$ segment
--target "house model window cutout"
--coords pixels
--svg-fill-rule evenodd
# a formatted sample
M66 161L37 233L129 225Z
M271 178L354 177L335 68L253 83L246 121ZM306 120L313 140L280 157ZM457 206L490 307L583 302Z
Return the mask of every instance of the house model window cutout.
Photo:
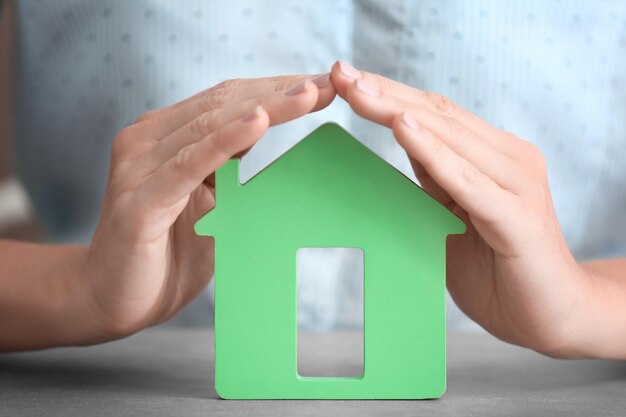
M447 235L465 233L465 224L408 178L368 149L337 124L327 123L318 128L245 184L239 183L239 160L230 160L216 172L216 207L196 222L195 230L198 235L215 237L215 388L220 397L227 399L416 399L435 398L444 394L446 383L445 332L445 246ZM296 251L305 247L360 247L364 252L363 303L363 326L364 348L363 375L356 377L304 377L297 374Z

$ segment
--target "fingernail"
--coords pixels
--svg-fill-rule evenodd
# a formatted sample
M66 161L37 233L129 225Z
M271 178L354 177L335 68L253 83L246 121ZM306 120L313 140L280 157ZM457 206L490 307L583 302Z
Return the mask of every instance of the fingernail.
M257 106L245 115L242 119L243 122L248 122L253 120L260 116L261 110L262 110L262 106L261 105L257 105Z
M330 83L330 75L329 73L325 73L317 76L312 79L312 81L317 87L321 89L326 87L331 84Z
M355 81L356 85L356 89L362 93L363 93L370 96L379 96L380 94L378 90L372 87L366 83L362 80L357 80Z
M360 79L362 76L361 72L351 65L345 62L340 60L341 61L338 61L340 72L344 74L346 76L353 79Z
M420 127L416 120L409 114L403 111L402 116L402 122L409 128L413 130L418 130L421 128Z
M301 94L305 92L306 90L306 80L296 85L285 92L285 95L290 96Z

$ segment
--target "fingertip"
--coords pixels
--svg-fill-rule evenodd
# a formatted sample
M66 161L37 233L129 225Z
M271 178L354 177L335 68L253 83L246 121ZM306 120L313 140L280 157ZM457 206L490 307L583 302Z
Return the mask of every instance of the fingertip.
M269 127L270 119L268 112L264 108L261 104L257 105L241 119L241 122L249 129L253 131L259 131L264 132Z
M362 78L362 72L346 62L338 59L332 66L330 78L337 92L341 97L345 97L350 85L356 80Z
M356 79L351 82L347 87L345 96L345 100L350 101L354 101L365 100L374 98L378 98L382 96L382 94L380 90L374 87L369 83L362 79Z
M335 61L335 62L331 67L330 76L330 80L333 85L339 94L339 92L344 92L344 88L342 88L343 84L345 84L345 82L342 76L341 75L339 68L339 61Z
M260 117L262 112L264 112L264 108L260 105L256 105L256 106L242 117L241 121L245 123L254 121Z
M300 102L298 104L302 107L298 107L303 115L312 111L317 107L320 100L321 95L321 91L317 85L310 78L304 81L305 86L306 94L304 94Z
M362 81L357 79L348 84L345 90L344 99L356 113L363 117L371 116L373 109L376 104L370 100L378 97L378 94L366 93L363 92L363 87L361 87Z
M337 94L337 92L330 78L330 73L326 73L313 79L313 83L317 86L318 90L318 95L317 102L311 111L318 111L326 107L331 104L334 100ZM325 82L323 81L325 78Z
M270 117L269 114L262 105L259 105L259 123L265 130L269 128L270 121Z
M409 113L405 112L397 113L393 118L391 126L395 137L398 142L403 148L407 149L410 143L410 138L418 132L421 128L417 123L415 119Z
M404 113L399 113L395 115L392 120L391 127L393 131L398 131L402 129L402 118Z
M268 113L262 105L258 105L247 114L239 121L244 125L241 127L236 127L235 125L227 126L228 134L225 135L235 135L235 139L229 144L239 149L228 149L233 158L240 158L247 153L250 148L264 136L270 125L270 117Z
M311 78L312 81L317 87L319 91L328 87L332 87L332 85L330 81L330 73L322 73Z
M285 92L285 96L295 101L294 106L303 113L311 111L318 101L320 92L316 84L310 79L306 79Z
M311 96L310 100L314 103L317 102L318 98L319 98L320 90L316 83L311 79L309 78L304 81L305 90L307 97Z
M253 110L257 115L257 117L261 119L266 118L268 117L268 113L265 109L263 105L264 104L258 104L254 107L256 108Z
M413 131L417 131L421 130L421 126L418 123L414 116L407 112L403 111L394 117L394 123L398 123L400 127L404 129L408 129Z
M271 123L271 119L269 114L262 106L258 106L260 107L259 114L259 118L257 124L257 128L256 132L258 132L256 136L258 136L257 140L264 135L269 128Z

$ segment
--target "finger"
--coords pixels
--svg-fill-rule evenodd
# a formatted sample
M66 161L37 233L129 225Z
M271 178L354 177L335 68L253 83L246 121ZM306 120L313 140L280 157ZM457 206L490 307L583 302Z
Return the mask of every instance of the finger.
M203 113L227 107L235 103L259 97L276 92L283 92L291 88L304 80L312 78L310 76L300 75L294 76L282 76L265 79L241 80L230 80L196 95L192 99L188 99L169 107L149 113L144 122L140 124L145 134L158 141L165 137ZM314 107L314 111L326 107L335 98L335 91L326 73L311 79L321 92L318 96L319 101Z
M222 89L247 89L253 86L258 85L269 84L273 85L277 83L280 84L286 84L291 83L292 78L297 79L296 83L311 76L306 74L302 74L300 75L284 75L268 77L254 78L238 78L225 80L211 87L197 93L178 102L164 108L151 111L143 115L147 118L157 117L159 113L173 109L187 104L214 91ZM288 86L278 85L276 89L283 89L288 88Z
M159 118L164 114L179 107L183 106L221 90L236 90L241 89L246 91L257 85L273 85L278 82L288 82L288 78L297 78L298 82L310 76L308 75L289 75L287 76L278 76L258 78L238 78L225 80L209 88L203 90L195 94L180 101L159 109L155 109L142 114L135 122L141 122Z
M475 166L493 180L501 187L517 194L521 193L525 188L525 178L527 178L520 162L492 146L490 142L479 136L473 131L455 119L433 113L422 107L412 107L408 112L416 119L418 123L430 131L455 152Z
M450 196L457 204L467 211L470 217L488 225L496 225L506 229L509 213L517 212L516 205L518 197L501 188L492 180L468 161L457 154L442 141L426 129L421 127L414 118L407 113L395 117L393 124L393 131L398 141L410 155L418 161L430 175Z
M525 177L520 165L517 161L494 147L488 142L461 123L455 119L434 113L426 108L414 105L384 91L375 89L367 84L362 80L355 80L345 92L346 98L356 113L368 119L380 124L391 127L396 115L405 111L415 118L419 124L434 134L456 153L474 165L492 179L500 186L511 191L519 192L524 189L523 178Z
M268 113L271 126L286 122L310 111L319 103L318 97L319 91L315 84L307 79L288 90L274 93L233 104L229 107L202 114L163 139L149 155L144 169L148 172L155 169L171 157L183 147L201 140L219 127L241 118L257 106L261 106Z
M285 92L306 80L311 80L317 87L320 92L319 98L320 102L315 105L313 109L315 111L325 107L331 102L335 95L334 87L330 81L330 73L313 76L302 75L273 77L259 80L268 80L263 82L257 81L253 83L247 83L251 80L233 80L207 94L178 107L177 110L185 113L187 109L196 116L202 113L224 108L229 106L234 103L260 97L277 92Z
M497 128L486 122L472 113L455 104L453 101L442 95L421 90L379 75L359 70L342 61L337 61L333 66L331 73L331 78L337 92L340 96L348 101L347 92L350 86L355 80L360 79L375 89L397 97L418 106L424 107L437 114L455 119L470 129L485 137L493 147L513 157L523 144L522 140L507 132ZM389 119L393 119L393 114Z
M452 211L457 206L455 201L450 196L431 176L416 159L407 154L411 166L421 187L430 195L441 204Z
M269 125L269 115L260 107L258 107L242 118L225 125L212 133L203 140L189 145L179 150L176 155L167 161L146 180L136 194L137 204L141 204L145 211L151 210L158 216L162 210L168 210L178 202L185 198L209 176L234 155L251 146L264 134Z
M180 277L185 277L178 283L181 287L179 293L182 298L181 306L185 305L206 287L211 277L213 268L213 252L214 239L201 236L196 236L193 226L197 220L211 210L215 205L215 198L211 188L202 185L192 192L186 208L181 214L175 224L174 238L177 240L174 246L182 249L177 257L177 268Z

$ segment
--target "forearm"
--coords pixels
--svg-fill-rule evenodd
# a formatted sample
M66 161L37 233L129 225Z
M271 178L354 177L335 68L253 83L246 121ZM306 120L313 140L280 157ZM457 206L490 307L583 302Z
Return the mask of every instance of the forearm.
M77 345L94 343L100 340L98 328L95 324L84 274L87 247L75 245L48 245L24 243L0 240L0 351L26 350L68 345Z
M590 278L591 283L590 288L591 293L588 298L589 304L586 309L586 316L581 324L585 332L584 343L581 343L580 354L584 357L595 357L615 359L626 359L626 258L614 259L596 260L580 264Z

